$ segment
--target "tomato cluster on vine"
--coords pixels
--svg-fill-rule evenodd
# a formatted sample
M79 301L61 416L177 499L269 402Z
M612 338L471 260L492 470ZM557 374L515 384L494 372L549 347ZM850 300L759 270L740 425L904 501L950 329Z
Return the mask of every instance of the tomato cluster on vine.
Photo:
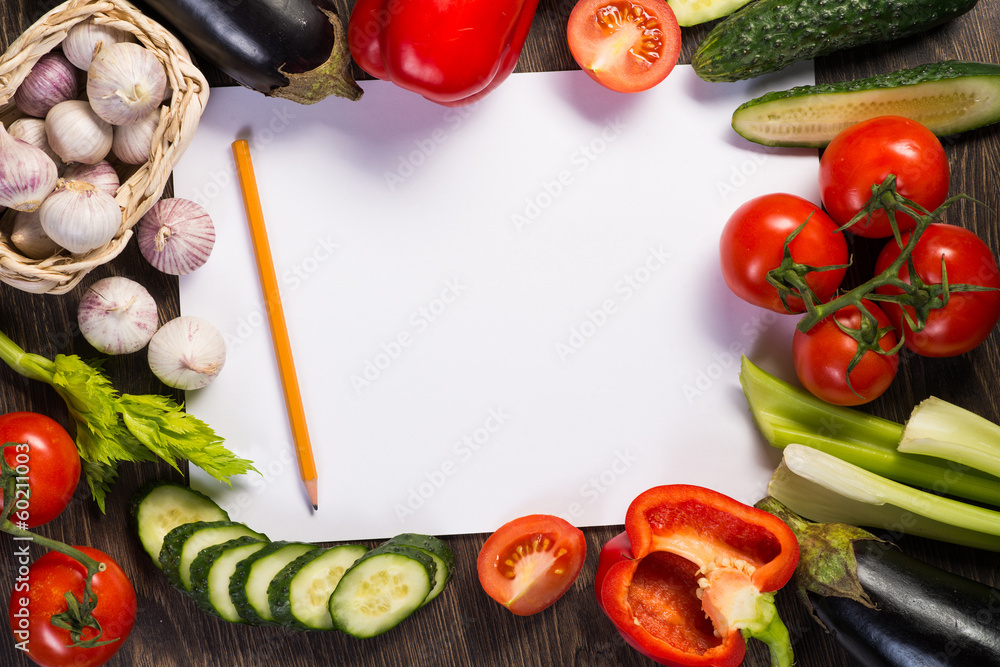
M1000 270L989 246L971 230L939 221L945 210L963 196L948 198L950 175L946 153L938 137L918 122L898 116L882 116L852 125L838 134L822 152L818 178L822 207L792 194L778 193L760 196L741 205L728 219L719 242L723 277L732 291L747 302L781 313L803 314L793 337L792 356L798 379L812 394L837 405L858 405L875 399L889 388L898 370L900 348L928 357L947 357L967 353L985 341L1000 319ZM872 239L886 239L868 281L849 289L843 285L850 261L847 234Z

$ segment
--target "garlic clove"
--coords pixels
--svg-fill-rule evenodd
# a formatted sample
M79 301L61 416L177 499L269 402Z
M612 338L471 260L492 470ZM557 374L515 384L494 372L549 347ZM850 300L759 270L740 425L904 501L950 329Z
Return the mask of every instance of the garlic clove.
M63 176L66 181L74 180L86 182L114 197L117 193L120 186L120 178L114 167L105 159L92 164L75 163L68 166Z
M166 198L158 201L140 220L137 226L137 241L141 254L158 270L173 275L184 275L199 269L208 259L215 244L215 231L213 221L205 209L195 202L182 198Z
M67 58L59 52L49 52L41 56L14 93L13 97L15 104L23 113L36 118L44 118L52 106L60 102L77 98L79 92L77 76L77 71Z
M181 316L168 322L155 333L149 343L148 356L149 366L156 377L169 387L184 390L193 390L202 388L213 382L224 366L226 357L225 340L217 328L205 319L194 316Z
M76 24L68 30L62 44L62 50L67 59L76 67L84 71L88 70L95 52L104 47L118 42L135 40L131 34L106 24L98 23L91 17Z
M12 137L0 123L0 206L28 212L37 210L42 202L55 187L58 179L58 169L56 164L43 150L24 141Z
M99 280L88 287L78 306L78 322L82 335L94 348L103 353L113 355L136 352L145 346L156 332L158 324L158 313L155 301L148 291L139 283L124 277L114 276Z
M105 245L114 238L122 223L121 208L114 198L86 182L61 179L55 189L43 202L39 209L40 222L45 233L55 242L72 253L81 254Z
M113 129L111 125L99 117L85 100L70 100L55 105L46 116L46 133L50 146L65 163L76 163L93 164L102 160L110 153L113 140Z
M49 144L45 129L45 122L43 118L23 117L12 122L7 129L10 135L43 150L57 165L57 172L61 172L65 169L65 165Z
M166 71L158 57L150 50L139 44L128 42L119 42L98 50L89 66L87 78L87 97L96 114L111 125L128 125L138 122L163 102L167 83Z
M112 153L124 164L141 165L148 161L154 134L159 125L161 114L161 107L158 106L137 122L127 125L114 125L113 136Z
M10 236L11 243L26 257L39 260L48 258L58 253L62 248L45 233L41 225L38 211L31 212L11 211L13 215L13 226Z

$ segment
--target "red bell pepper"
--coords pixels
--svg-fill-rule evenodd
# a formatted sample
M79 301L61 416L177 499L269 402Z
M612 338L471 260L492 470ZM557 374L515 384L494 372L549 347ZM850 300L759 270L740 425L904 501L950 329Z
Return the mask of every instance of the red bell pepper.
M536 10L539 0L357 0L349 19L348 41L352 57L363 70L380 79L387 80L445 106L460 106L480 99L499 85L515 68Z
M735 667L743 663L748 636L768 643L774 665L792 665L792 651L788 633L775 608L774 595L793 575L799 556L798 542L790 528L775 516L708 489L687 485L667 485L650 489L634 499L626 515L626 531L603 545L594 586L599 605L629 644L659 664L680 667Z

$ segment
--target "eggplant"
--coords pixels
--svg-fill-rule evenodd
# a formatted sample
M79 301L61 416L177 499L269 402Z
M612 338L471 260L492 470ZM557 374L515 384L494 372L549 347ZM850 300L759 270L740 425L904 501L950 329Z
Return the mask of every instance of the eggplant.
M1000 590L936 567L904 554L897 546L859 528L842 524L813 523L799 517L769 496L755 505L782 518L799 538L800 560L792 583L813 614L844 650L866 667L1000 667Z
M146 5L158 14L157 18L170 28L195 52L241 85L267 95L289 99L302 104L312 104L330 95L356 100L363 94L350 72L351 60L344 27L331 0L145 0L139 5Z

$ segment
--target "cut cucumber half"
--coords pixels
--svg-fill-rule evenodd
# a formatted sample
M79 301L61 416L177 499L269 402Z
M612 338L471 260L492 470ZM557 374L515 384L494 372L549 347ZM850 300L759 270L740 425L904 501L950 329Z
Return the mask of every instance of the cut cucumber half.
M422 551L410 547L383 545L362 556L343 576L330 598L329 607L334 627L351 636L362 638L377 636L393 628L419 608L434 586L436 567L432 558Z
M181 525L201 521L227 521L230 516L208 497L184 485L167 480L158 480L142 486L132 497L130 503L130 513L144 550L149 554L155 564L160 568L160 555L164 538L171 530Z
M674 13L679 26L686 27L697 25L727 16L748 3L751 0L666 0Z
M317 545L302 542L280 541L269 545L238 564L230 583L230 595L242 618L248 623L256 625L264 625L276 622L270 610L268 598L268 588L275 576L285 568L288 564L305 555L319 550Z
M869 118L886 115L900 115L919 122L939 136L953 135L1000 121L1000 65L959 61L945 61L847 82L801 86L787 90L771 92L742 104L733 114L732 125L737 133L755 143L773 146L824 147L844 128Z
M402 545L418 549L428 554L435 562L436 567L435 578L435 585L422 604L425 605L438 596L443 590L454 574L455 566L455 560L453 552L445 542L436 537L426 535L410 533L404 533L390 539L384 544L391 545Z
M368 548L361 545L346 544L306 553L289 564L271 581L268 591L271 613L275 621L285 626L303 630L328 630L334 628L329 609L330 597L349 568L368 552Z
M197 522L176 527L165 536L160 556L161 567L172 585L183 592L191 592L190 573L191 564L203 549L244 536L254 537L261 541L267 541L266 537L243 524L229 521Z
M229 622L237 623L244 622L230 595L230 581L239 563L265 547L267 543L253 536L244 536L203 549L193 561L190 570L191 593L198 607Z

